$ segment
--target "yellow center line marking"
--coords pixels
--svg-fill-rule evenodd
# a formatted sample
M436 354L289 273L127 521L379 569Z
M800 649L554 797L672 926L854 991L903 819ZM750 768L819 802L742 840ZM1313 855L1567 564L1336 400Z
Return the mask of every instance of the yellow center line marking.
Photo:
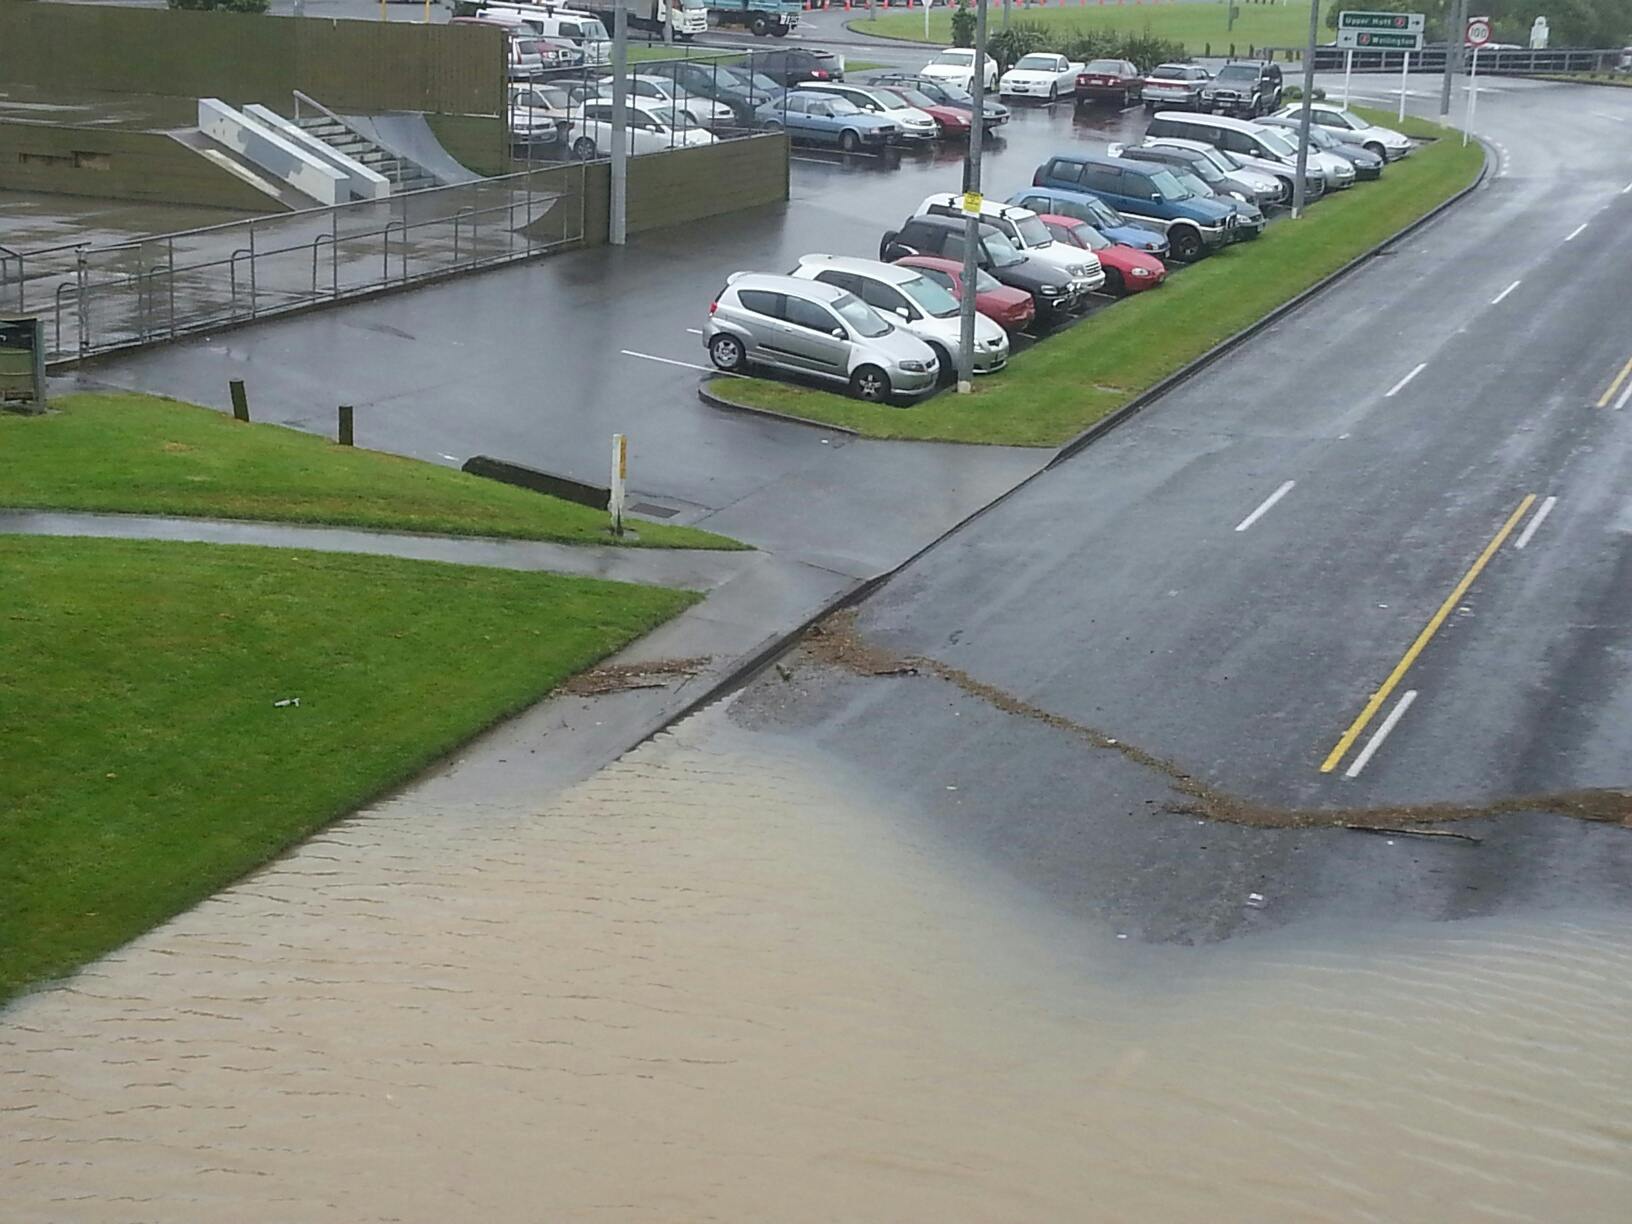
M1610 402L1622 385L1632 373L1632 358L1629 358L1612 383L1597 402L1597 407L1602 408L1606 407Z
M1536 501L1536 493L1527 494L1444 601L1384 682L1377 690L1322 763L1319 772L1328 773L1335 768L1391 694L1492 558Z

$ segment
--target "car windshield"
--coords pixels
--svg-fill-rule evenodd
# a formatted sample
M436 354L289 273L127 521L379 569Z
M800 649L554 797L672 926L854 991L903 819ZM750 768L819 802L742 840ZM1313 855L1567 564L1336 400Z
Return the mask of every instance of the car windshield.
M1015 69L1022 71L1053 71L1057 69L1057 61L1053 56L1045 55L1025 55L1015 65Z
M926 109L938 105L933 99L922 93L906 87L898 87L899 95L907 105L913 106L922 109Z
M861 113L860 108L848 99L836 96L825 100L831 104L831 114L836 115L848 115Z
M1197 176L1185 170L1174 170L1173 174L1179 184L1193 196L1206 197L1212 194L1207 184Z
M829 304L861 337L876 338L888 333L892 328L877 312L849 293L844 293Z
M884 109L888 110L907 109L910 105L898 95L888 90L879 90L873 95Z
M1077 244L1096 252L1113 244L1088 223L1077 221L1066 227L1072 234Z
M1281 134L1269 129L1263 129L1258 132L1259 138L1266 148L1282 157L1295 157L1295 148L1292 142L1288 140Z
M1257 69L1249 66L1226 65L1217 75L1217 80L1229 82L1238 81L1255 82L1259 75Z
M1012 221L1024 245L1028 248L1048 245L1052 241L1052 237L1046 225L1035 215Z
M1003 288L1002 283L985 270L977 268L976 277L976 293L988 292Z
M1311 144L1318 149L1328 150L1338 147L1339 141L1323 128L1312 124L1309 133ZM1286 136L1290 139L1294 139L1291 130L1286 130Z
M1192 193L1183 187L1172 172L1165 170L1160 170L1153 173L1148 180L1165 201L1179 201L1190 197Z
M593 42L608 41L608 36L604 27L598 19L579 18L582 29L582 36L585 42Z
M1117 61L1103 59L1091 61L1084 70L1087 73L1106 75L1119 75L1121 70L1121 64Z
M970 50L949 50L938 55L932 59L931 63L962 67L972 65L974 52Z
M1007 236L994 229L987 228L982 235L985 249L994 267L1003 268L1014 266L1023 263L1025 257L1010 241Z
M1359 130L1369 126L1366 122L1348 110L1336 110L1333 114L1351 129Z
M957 314L959 308L957 300L945 288L922 275L895 286L921 308L926 314L938 318L947 318Z
M1112 226L1126 225L1126 219L1116 210L1097 197L1087 197L1086 202L1087 210L1096 224Z
M1186 162L1186 173L1192 174L1207 184L1214 185L1221 183L1225 176L1211 161L1204 157L1200 157Z

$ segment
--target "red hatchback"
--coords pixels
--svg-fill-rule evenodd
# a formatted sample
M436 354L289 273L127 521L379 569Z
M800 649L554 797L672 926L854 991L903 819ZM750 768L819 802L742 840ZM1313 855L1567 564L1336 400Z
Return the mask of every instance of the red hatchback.
M1078 105L1090 101L1109 101L1123 107L1131 106L1140 100L1144 78L1135 65L1126 60L1099 59L1088 63L1078 75L1076 97Z
M909 105L928 113L937 123L940 135L944 137L968 136L971 128L970 112L959 108L939 103L925 94L905 86L879 86L900 97Z
M1003 285L983 270L977 270L976 291L976 309L1012 334L1018 332L1032 323L1035 317L1035 303L1031 295L1023 290ZM961 301L963 267L959 261L934 256L908 255L894 261L899 265L917 269L926 277L945 288Z
M1044 214L1039 217L1056 241L1094 252L1105 272L1105 291L1119 296L1144 291L1160 285L1168 273L1165 265L1157 257L1122 244L1112 243L1089 224L1076 218L1053 214Z

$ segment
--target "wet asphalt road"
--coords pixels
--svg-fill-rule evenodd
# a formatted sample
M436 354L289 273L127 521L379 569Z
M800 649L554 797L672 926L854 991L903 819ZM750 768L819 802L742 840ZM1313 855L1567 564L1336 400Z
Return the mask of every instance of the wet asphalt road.
M940 659L998 691L1157 755L1210 786L1270 806L1346 809L1441 802L1480 804L1510 796L1632 785L1632 511L1624 479L1632 460L1632 412L1598 404L1632 354L1624 295L1632 248L1632 99L1549 87L1508 81L1481 102L1481 123L1502 146L1500 174L1465 204L922 557L861 609L860 630L890 654ZM1453 826L1486 839L1478 846L1332 831L1275 831L1213 825L1161 811L1172 796L1162 775L930 676L865 679L802 661L795 688L769 679L744 698L740 718L814 738L935 810L952 836L1063 903L1156 939L1203 939L1304 915L1397 913L1444 918L1567 900L1632 901L1632 842L1624 830L1539 813ZM1444 604L1446 619L1330 773L1322 762ZM1355 777L1347 776L1408 692L1415 694ZM1488 550L1488 562L1465 591L1459 585Z

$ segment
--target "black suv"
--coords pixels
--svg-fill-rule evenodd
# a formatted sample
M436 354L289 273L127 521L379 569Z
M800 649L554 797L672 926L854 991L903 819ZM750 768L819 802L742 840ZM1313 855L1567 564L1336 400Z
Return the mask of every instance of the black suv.
M1252 118L1272 112L1280 107L1282 101L1283 81L1280 66L1268 61L1229 61L1203 88L1200 95L1200 110Z
M984 222L979 226L980 248L976 253L977 266L1005 285L1031 294L1036 304L1036 325L1042 328L1061 321L1079 305L1067 272L1025 257L1000 230ZM960 217L926 215L911 217L900 230L886 233L880 243L879 260L890 263L907 255L928 255L963 262L965 247L966 221Z

